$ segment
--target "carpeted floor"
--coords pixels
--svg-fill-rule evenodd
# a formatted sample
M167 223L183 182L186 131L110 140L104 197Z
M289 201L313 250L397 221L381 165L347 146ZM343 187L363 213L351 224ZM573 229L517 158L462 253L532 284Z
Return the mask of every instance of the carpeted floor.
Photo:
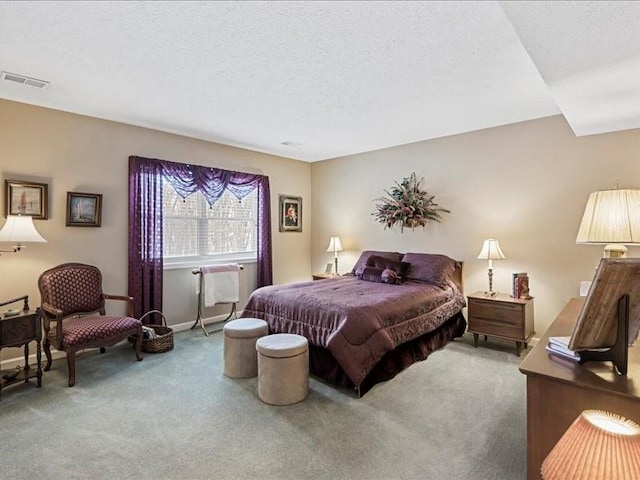
M468 338L456 341L401 373L394 379L376 386L359 400L352 391L336 389L311 377L309 397L304 402L283 408L263 404L256 395L257 379L233 380L222 375L222 333L206 338L200 330L175 334L175 350L161 354L146 354L143 362L136 362L129 343L108 349L104 356L92 351L77 358L77 384L68 389L65 360L55 361L52 371L45 373L41 390L29 383L3 388L0 406L0 476L9 479L72 479L76 478L141 479L351 479L516 480L526 478L525 376L518 371L519 361L512 345L489 343L475 350Z

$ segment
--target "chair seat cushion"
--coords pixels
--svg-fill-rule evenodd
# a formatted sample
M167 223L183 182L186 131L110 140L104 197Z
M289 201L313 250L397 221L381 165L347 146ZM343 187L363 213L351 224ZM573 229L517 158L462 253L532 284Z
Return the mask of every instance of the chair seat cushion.
M98 343L103 340L124 338L135 331L141 324L140 320L131 317L123 316L96 316L94 317L88 317L68 318L63 321L63 335L62 348L75 348ZM53 327L50 332L55 335L55 330Z

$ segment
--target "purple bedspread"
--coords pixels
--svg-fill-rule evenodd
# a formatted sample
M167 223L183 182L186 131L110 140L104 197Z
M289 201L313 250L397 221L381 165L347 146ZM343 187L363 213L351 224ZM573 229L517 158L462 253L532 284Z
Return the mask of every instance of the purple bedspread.
M404 343L436 329L465 306L464 297L451 281L450 287L442 288L434 285L410 281L397 285L369 282L350 276L328 280L264 287L253 292L241 316L261 318L268 322L270 333L295 333L306 337L311 344L328 349L353 383L358 386L385 353Z

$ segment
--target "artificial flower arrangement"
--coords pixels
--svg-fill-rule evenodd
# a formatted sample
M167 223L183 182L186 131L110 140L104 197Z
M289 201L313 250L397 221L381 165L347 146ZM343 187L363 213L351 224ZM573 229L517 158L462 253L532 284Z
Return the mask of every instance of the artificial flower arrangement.
M383 192L388 196L376 198L375 212L371 214L388 229L399 226L402 233L405 227L415 228L420 226L425 227L429 221L441 222L443 213L451 213L448 209L440 207L434 200L435 196L421 189L422 178L418 179L414 172L408 177L403 179L400 183L396 182L389 192L387 189Z

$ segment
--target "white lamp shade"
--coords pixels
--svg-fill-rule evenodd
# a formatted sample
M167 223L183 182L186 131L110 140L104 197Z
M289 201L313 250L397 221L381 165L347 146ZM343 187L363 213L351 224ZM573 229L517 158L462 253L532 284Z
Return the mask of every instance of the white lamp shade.
M506 258L500 248L499 243L496 239L485 239L483 245L482 249L477 257L478 259L493 260L498 260Z
M625 244L640 244L640 190L618 189L594 192L590 194L577 235L576 243L610 244L614 243Z
M329 252L338 252L343 251L343 246L339 237L337 236L332 236L330 239L329 245L326 251Z
M47 241L38 232L35 227L31 216L8 216L4 225L0 231L0 242L25 243L33 242L34 243L46 243Z
M578 479L582 480L611 479L640 479L640 427L635 423L612 413L594 410L588 410L583 412L573 423L554 447L544 461L541 468L541 475L544 480L563 480Z

